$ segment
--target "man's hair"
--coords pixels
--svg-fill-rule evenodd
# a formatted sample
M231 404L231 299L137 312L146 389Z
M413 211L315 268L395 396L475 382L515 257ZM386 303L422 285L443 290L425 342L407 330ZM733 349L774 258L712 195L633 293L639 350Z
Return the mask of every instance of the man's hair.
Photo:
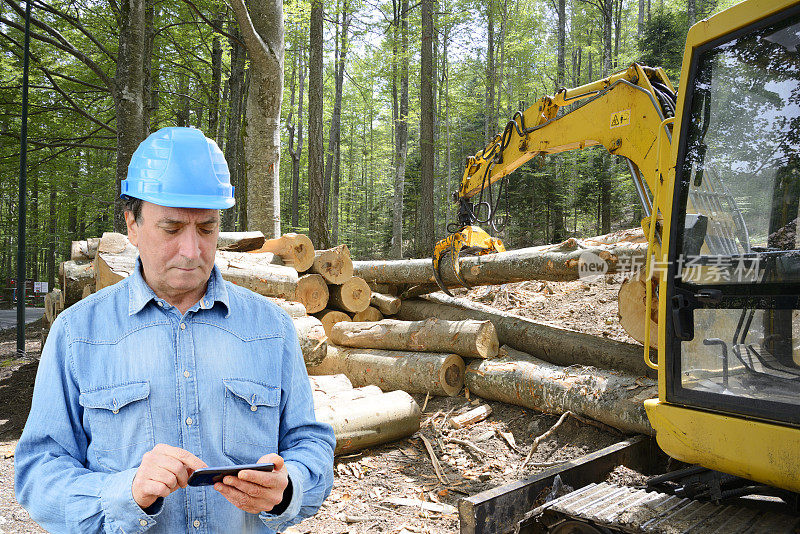
M137 224L141 224L141 215L143 200L138 198L132 197L126 195L123 201L124 211L132 213Z

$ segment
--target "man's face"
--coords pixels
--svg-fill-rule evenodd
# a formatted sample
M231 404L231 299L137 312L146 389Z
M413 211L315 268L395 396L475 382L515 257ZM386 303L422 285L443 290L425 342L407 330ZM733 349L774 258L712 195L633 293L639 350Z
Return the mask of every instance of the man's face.
M190 305L202 297L214 263L220 220L218 210L210 209L176 208L160 206L149 202L143 202L140 221L136 221L130 212L125 213L129 239L133 245L138 247L145 280L158 296L179 307L183 300L193 299Z

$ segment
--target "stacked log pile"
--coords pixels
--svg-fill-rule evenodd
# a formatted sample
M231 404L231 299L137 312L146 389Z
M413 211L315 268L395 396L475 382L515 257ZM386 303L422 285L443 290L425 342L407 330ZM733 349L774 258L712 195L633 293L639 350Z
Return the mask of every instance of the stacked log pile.
M269 297L293 317L310 377L345 375L350 386L343 391L321 391L315 393L320 421L368 421L351 436L394 435L388 427L411 429L420 412L407 393L442 395L474 394L551 413L573 412L627 432L652 433L640 401L655 394L654 372L645 366L642 347L552 327L475 303L435 293L431 260L352 261L347 245L317 252L303 234L287 234L276 239L246 242L234 235L221 239L215 262L226 279ZM560 244L460 259L461 273L469 284L492 285L524 280L575 280L584 274L587 262L599 262L603 273L623 272L643 263L647 247L639 230L580 240L570 239ZM63 268L74 282L65 281L65 306L78 294L98 290L131 274L137 250L120 234L105 234L98 242L73 245L77 257ZM449 288L458 285L447 265L441 271ZM344 423L333 423L339 438L352 432ZM337 451L352 450L359 438L351 437L346 445L337 444ZM636 303L626 310L629 318L639 313ZM90 269L94 284L84 282Z

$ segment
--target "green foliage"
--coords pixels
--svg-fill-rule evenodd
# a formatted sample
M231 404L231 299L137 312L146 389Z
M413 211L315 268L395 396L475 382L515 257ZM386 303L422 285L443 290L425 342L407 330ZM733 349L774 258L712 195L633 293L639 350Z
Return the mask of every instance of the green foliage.
M686 38L687 28L685 13L679 13L662 10L653 15L649 23L645 24L644 30L639 39L639 47L641 51L640 62L652 66L662 66L674 84L677 85L680 75L683 56L683 47Z

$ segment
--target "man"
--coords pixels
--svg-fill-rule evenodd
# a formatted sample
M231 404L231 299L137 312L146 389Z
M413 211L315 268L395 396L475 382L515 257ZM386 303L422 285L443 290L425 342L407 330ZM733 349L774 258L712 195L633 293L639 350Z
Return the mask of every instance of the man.
M63 312L54 323L40 361L29 418L16 450L16 495L35 520L51 532L168 533L223 533L276 532L313 514L331 491L334 438L330 426L316 422L309 383L292 320L266 299L223 280L214 262L221 210L234 204L227 165L217 145L194 128L165 128L149 136L134 153L122 188L129 239L140 250L136 269L130 277L79 302ZM199 467L274 462L274 472L243 471L211 486L187 486L188 477Z

